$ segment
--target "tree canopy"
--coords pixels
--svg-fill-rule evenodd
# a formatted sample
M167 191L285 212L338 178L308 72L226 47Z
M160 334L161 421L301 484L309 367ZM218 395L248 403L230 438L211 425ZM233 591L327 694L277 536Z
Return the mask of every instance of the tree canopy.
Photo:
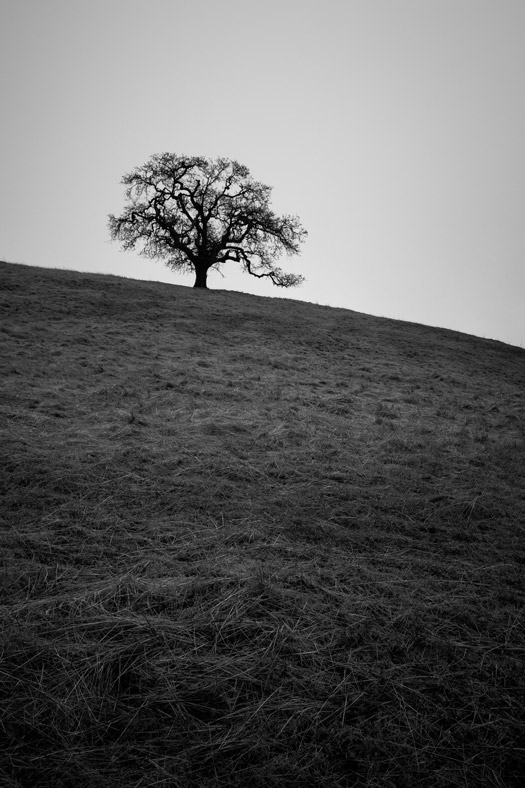
M126 250L136 249L146 257L163 260L173 270L194 272L196 287L206 287L208 271L230 261L239 263L244 271L256 277L270 279L275 285L286 288L298 285L305 280L303 276L285 272L276 266L276 259L284 252L290 255L296 255L307 234L296 216L277 216L269 207L271 188L254 180L244 165L225 158L188 157L171 153L153 155L147 163L123 176L122 182L126 187L126 207L120 216L109 215L109 227L112 239L120 241Z

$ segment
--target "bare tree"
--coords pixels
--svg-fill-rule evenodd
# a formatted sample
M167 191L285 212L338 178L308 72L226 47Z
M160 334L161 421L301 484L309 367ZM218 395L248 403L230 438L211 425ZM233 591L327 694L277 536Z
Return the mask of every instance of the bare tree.
M109 215L109 227L112 239L120 241L126 250L138 248L142 255L155 259L161 259L173 270L195 272L195 287L206 288L208 271L230 261L240 263L245 272L259 278L267 278L280 287L298 286L305 277L283 271L274 264L283 251L290 255L297 254L307 234L296 216L277 216L269 207L271 188L254 180L245 166L225 158L211 159L165 153L152 156L147 163L124 176L122 182L126 187L127 204L121 216Z

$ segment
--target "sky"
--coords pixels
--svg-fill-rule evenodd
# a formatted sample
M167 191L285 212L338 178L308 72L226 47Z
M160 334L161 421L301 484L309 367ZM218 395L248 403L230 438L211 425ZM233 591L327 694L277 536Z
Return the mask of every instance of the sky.
M234 159L247 166L255 179L273 187L271 204L277 213L297 215L309 234L299 257L279 259L280 267L307 277L302 287L286 291L247 275L233 262L209 276L209 287L291 298L456 330L525 347L525 0L264 0L0 0L0 259L32 265L103 273L193 286L192 278L121 248L109 239L106 215L122 213L125 202L121 176L160 152Z

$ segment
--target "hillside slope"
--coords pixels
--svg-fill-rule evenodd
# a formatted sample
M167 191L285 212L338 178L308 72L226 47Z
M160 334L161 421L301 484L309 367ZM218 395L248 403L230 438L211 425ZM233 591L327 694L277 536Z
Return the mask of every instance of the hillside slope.
M0 263L2 366L2 613L4 618L1 705L5 743L0 746L0 775L10 786L246 786L517 786L525 767L523 746L525 507L525 350L468 335L299 302Z

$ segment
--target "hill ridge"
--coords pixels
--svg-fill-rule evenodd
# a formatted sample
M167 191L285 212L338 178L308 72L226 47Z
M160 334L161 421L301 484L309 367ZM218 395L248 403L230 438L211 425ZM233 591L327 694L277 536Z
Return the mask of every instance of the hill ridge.
M208 288L203 292L216 294L246 297L247 299L303 305L305 307L312 307L316 309L326 309L380 321L385 321L391 324L398 324L447 333L451 335L470 337L486 342L493 342L499 345L506 345L519 351L525 353L524 348L494 338L482 337L455 329L382 316L372 315L347 308L283 297L254 294L222 288ZM134 283L141 287L152 286L155 291L174 289L186 292L194 292L194 287L162 282L153 279L149 280L136 279L115 274L99 272L84 272L73 269L55 268L45 268L23 263L13 263L5 261L0 261L0 266L21 266L32 271L36 275L40 272L52 272L69 274L75 277L83 277L86 281L91 277L112 281L127 283Z

